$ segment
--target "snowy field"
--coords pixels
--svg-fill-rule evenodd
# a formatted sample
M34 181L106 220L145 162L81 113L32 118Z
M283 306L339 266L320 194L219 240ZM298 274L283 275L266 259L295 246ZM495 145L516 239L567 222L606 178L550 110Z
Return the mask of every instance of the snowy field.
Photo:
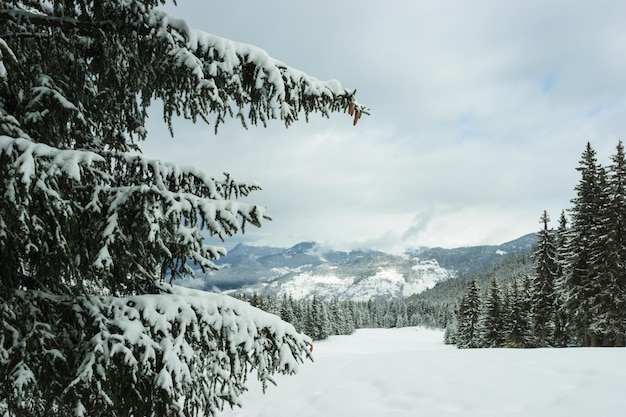
M250 391L243 396L243 408L227 409L217 416L282 417L307 417L464 416L529 416L533 417L626 415L626 348L512 349L487 349L461 350L442 344L443 332L416 328L397 329L361 329L351 336L333 336L328 340L316 343L314 351L315 363L304 363L297 375L277 377L277 387L270 386L264 396L256 380L250 381Z

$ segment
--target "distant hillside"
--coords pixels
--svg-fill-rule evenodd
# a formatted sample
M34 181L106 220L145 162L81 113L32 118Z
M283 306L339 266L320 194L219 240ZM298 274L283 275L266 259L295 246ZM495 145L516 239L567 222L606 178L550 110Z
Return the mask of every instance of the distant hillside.
M330 251L313 242L302 242L290 248L260 247L239 244L217 263L222 269L207 274L197 271L197 280L185 280L177 282L183 285L207 290L227 292L256 292L266 295L288 295L298 299L309 299L315 294L324 299L336 298L343 300L367 300L371 299L386 300L404 298L415 295L453 281L475 271L529 254L536 241L535 235L531 234L501 245L469 247L452 249L424 248L407 251L406 255L399 256L371 250L346 251Z
M530 253L537 242L536 234L532 233L498 246L491 246L487 245L483 246L465 247L450 249L437 248L427 249L419 249L407 252L422 259L435 259L441 267L453 270L460 276L501 262L510 255Z
M433 287L416 295L412 298L432 301L440 303L457 302L465 293L471 280L475 279L482 291L486 290L489 284L494 277L502 284L508 283L514 277L522 278L533 272L534 264L530 252L526 253L517 253L504 259L502 262L493 264L477 270L459 276L455 279L439 283Z

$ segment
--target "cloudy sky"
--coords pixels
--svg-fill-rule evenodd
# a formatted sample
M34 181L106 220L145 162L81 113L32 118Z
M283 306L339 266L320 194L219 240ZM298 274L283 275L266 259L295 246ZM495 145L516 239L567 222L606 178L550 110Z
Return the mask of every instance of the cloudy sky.
M318 0L309 2L234 0L180 0L178 8L166 7L171 14L187 19L193 28L264 48L271 56L320 79L338 79L345 88L357 88L357 101L371 108L371 116L362 118L356 128L347 114L335 114L329 119L316 117L287 129L279 122L246 131L233 119L215 135L211 126L179 122L172 140L156 114L149 126L151 136L143 146L145 155L201 168L217 176L226 171L237 179L258 181L264 187L250 201L266 206L273 220L259 230L248 230L244 238L251 243L287 246L307 239L342 248L366 247L397 252L407 246L453 247L502 243L538 230L540 214L547 209L555 225L561 210L568 208L579 178L576 168L587 141L591 142L601 162L607 164L619 140L626 135L626 1L565 1L425 0L418 1Z

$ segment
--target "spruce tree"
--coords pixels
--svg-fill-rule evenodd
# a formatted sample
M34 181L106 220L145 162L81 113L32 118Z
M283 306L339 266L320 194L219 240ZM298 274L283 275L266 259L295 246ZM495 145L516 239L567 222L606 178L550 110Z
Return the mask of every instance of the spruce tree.
M373 300L369 300L367 304L367 308L369 319L369 323L366 327L383 327L382 322L383 324L383 315L381 311L381 307L379 303Z
M400 328L404 327L408 325L408 321L407 310L405 303L401 303L396 313L396 321L393 327Z
M505 339L505 329L503 301L500 287L495 277L491 281L484 299L480 324L482 343L482 347L501 347Z
M296 315L294 311L293 304L293 300L291 296L288 297L286 294L283 294L281 301L280 310L280 315L281 319L287 322L294 324L295 327L298 328L296 325Z
M221 241L252 226L260 226L268 216L263 207L238 200L260 189L254 182L212 177L200 170L143 157L140 144L149 137L146 127L147 110L154 101L162 102L164 122L172 132L172 119L177 116L213 124L215 130L229 117L236 117L245 127L279 119L287 126L316 112L327 117L331 112L348 111L357 118L365 110L354 101L354 91L344 89L336 81L322 82L269 57L264 50L190 29L186 22L157 9L163 0L99 1L40 0L35 1L3 0L0 15L0 416L70 415L177 416L212 415L226 404L237 405L249 373L253 370L264 386L275 372L294 373L312 342L288 324L232 298L181 290L166 283L178 276L192 274L191 261L205 270L215 269L214 260L225 254Z
M459 307L457 319L456 342L458 348L476 348L481 346L480 331L481 300L480 289L475 280L472 280L464 296L463 296Z
M538 234L538 240L537 247L533 254L535 265L535 272L533 286L532 319L534 323L534 327L541 347L552 345L553 341L554 324L556 311L555 300L555 283L557 272L556 248L552 231L548 226L549 220L549 216L545 210L541 217L542 228Z
M567 346L569 339L567 329L568 315L565 301L569 299L567 292L566 271L568 270L569 250L570 246L568 242L569 236L569 232L565 212L563 209L559 218L559 223L555 237L556 254L555 299L556 306L555 315L554 342L555 346L563 347Z
M339 307L338 311L340 323L341 323L338 334L343 335L350 335L354 333L355 327L355 320L353 314L352 307L352 303L349 301L344 301L339 303Z
M598 191L597 200L597 212L594 220L592 239L589 244L590 254L589 277L584 284L587 304L586 308L589 313L588 329L589 345L594 346L614 343L615 313L617 308L616 297L618 293L617 285L618 260L619 256L615 249L615 235L613 214L611 208L611 197L609 191L606 170L601 167L598 171L597 185Z
M505 317L506 321L505 326L505 346L509 347L518 348L529 347L531 338L530 333L532 327L530 321L530 313L527 309L527 304L525 301L525 293L517 277L513 277L509 284L506 294L506 312Z
M568 325L568 331L574 345L590 346L591 342L590 326L592 321L592 298L595 287L591 281L594 277L594 255L592 251L593 244L598 232L597 221L600 217L600 196L602 192L599 182L602 168L598 163L595 151L588 142L577 169L581 174L581 179L575 188L576 197L572 199L570 239L568 241L568 253L569 257L564 281L566 298L565 303L569 320Z
M610 198L610 206L607 215L612 251L611 257L612 279L606 291L611 292L610 300L612 307L606 316L607 324L613 331L615 335L615 345L623 347L625 343L624 336L626 329L626 158L622 141L618 141L615 154L611 158L611 163L608 168L608 183Z
M534 292L533 279L530 272L523 276L521 282L518 282L521 293L519 302L521 307L521 312L524 317L526 317L526 336L524 340L525 347L536 347L538 344L536 337L534 335L533 323L531 315L532 311L532 304L534 296Z
M452 322L448 323L444 330L444 343L447 345L453 345L458 344L457 337L457 325L456 321L450 321Z
M315 340L325 340L332 332L332 327L328 311L328 308L325 303L321 300L317 294L314 295L308 306L307 320L306 329L306 333Z

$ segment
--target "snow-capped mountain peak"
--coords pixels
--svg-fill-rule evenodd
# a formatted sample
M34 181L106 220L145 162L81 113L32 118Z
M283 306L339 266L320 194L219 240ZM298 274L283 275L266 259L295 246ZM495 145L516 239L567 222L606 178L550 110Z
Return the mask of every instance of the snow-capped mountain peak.
M515 241L496 246L487 246L454 249L420 248L401 256L370 250L362 250L347 252L328 250L314 242L303 242L286 249L279 248L238 245L217 263L223 269L205 274L197 272L197 277L205 288L229 293L254 292L265 295L286 296L296 299L309 299L316 295L323 299L366 301L372 299L397 299L412 296L433 287L438 283L492 263L500 262L511 254L531 251L533 236L527 235ZM183 285L201 287L197 280L179 282Z

